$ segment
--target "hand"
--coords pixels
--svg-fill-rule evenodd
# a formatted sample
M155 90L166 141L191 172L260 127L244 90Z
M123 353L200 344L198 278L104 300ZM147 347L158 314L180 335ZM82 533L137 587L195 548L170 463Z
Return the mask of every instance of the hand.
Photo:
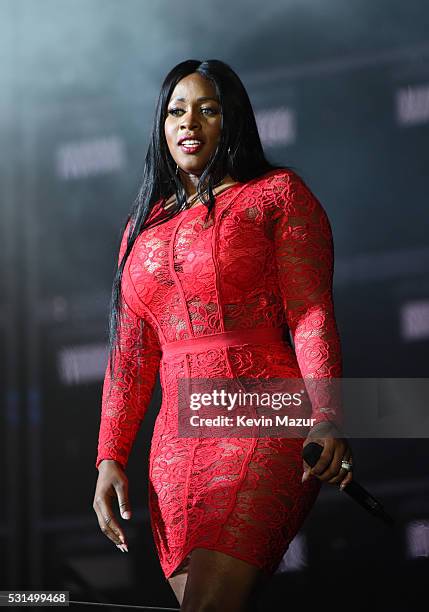
M98 522L101 530L123 552L128 552L128 549L124 534L116 519L112 506L112 500L117 498L118 503L122 518L127 519L131 519L131 508L128 499L128 479L121 465L117 461L105 459L98 466L99 471L94 498L93 507L97 515Z
M343 460L353 463L352 452L346 439L341 437L338 429L330 421L324 421L316 424L309 432L306 439L303 444L303 448L311 442L316 442L323 446L323 450L317 463L311 468L303 459L303 466L304 472L302 481L304 482L311 474L315 476L324 482L331 484L340 484L341 491L353 478L352 471L348 471L340 466Z

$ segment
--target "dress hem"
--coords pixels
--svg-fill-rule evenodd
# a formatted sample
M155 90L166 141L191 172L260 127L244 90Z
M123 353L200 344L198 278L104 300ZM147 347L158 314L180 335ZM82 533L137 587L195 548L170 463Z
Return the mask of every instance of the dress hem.
M190 548L185 549L180 557L180 561L169 571L163 571L166 580L173 576L172 575L180 566L189 554L196 548L201 548L221 552L237 559L244 561L257 568L268 575L272 575L276 571L268 568L267 565L263 565L257 564L252 558L252 560L244 555L241 555L235 551L231 551L230 547L215 544L211 545L201 545L201 546L193 544Z

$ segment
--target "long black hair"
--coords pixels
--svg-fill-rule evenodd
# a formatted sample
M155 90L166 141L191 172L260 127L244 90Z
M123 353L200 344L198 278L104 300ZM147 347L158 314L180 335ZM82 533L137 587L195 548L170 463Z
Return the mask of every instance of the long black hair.
M221 106L222 116L222 124L220 140L216 149L199 178L197 191L202 201L207 207L207 216L211 213L215 202L213 187L228 174L236 181L243 183L263 175L269 171L287 167L274 165L267 160L262 147L252 106L244 85L229 65L219 60L186 60L178 64L168 73L163 82L156 107L152 131L142 173L141 184L131 210L122 229L122 234L129 224L126 250L117 268L113 282L109 320L109 357L120 347L121 288L123 268L137 237L149 225L146 221L155 203L161 199L166 199L175 193L175 203L160 221L165 221L180 212L187 205L187 195L180 178L176 173L176 165L169 151L164 132L164 124L168 112L167 107L174 88L181 79L193 73L197 73L210 80L214 85ZM110 358L110 373L113 374L113 359ZM208 200L204 199L204 189L208 195Z

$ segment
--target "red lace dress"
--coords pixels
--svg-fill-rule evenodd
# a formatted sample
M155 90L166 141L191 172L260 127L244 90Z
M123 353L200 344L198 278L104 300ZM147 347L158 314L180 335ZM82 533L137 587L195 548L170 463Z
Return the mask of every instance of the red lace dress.
M194 438L178 436L178 378L204 378L263 377L321 379L341 376L341 355L332 297L333 245L330 224L323 207L296 172L277 169L246 183L237 183L216 196L215 214L204 221L207 209L202 203L183 211L161 224L146 228L137 239L124 269L122 288L124 307L121 323L121 352L115 357L113 381L105 370L97 462L113 458L125 466L140 424L148 407L159 369L163 400L153 430L149 462L149 496L152 530L162 569L167 579L183 564L194 547L218 550L258 566L268 573L274 572L317 497L322 482L312 476L302 485L302 438ZM326 405L326 397L312 402L312 416L318 421L331 419L337 407ZM278 331L289 326L295 348L280 338ZM156 202L150 214L162 214L161 201ZM124 253L126 241L123 237L120 256Z

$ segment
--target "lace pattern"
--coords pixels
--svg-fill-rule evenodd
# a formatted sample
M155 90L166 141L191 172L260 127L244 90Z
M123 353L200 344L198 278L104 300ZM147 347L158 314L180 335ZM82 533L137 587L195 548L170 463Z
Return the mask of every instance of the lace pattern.
M332 393L329 381L341 375L341 351L332 298L333 244L329 221L323 207L298 175L287 169L274 171L245 184L237 184L218 195L213 215L207 221L205 206L191 207L159 225L147 227L137 238L124 270L122 291L126 303L121 326L123 349L115 358L113 381L105 372L97 465L104 458L115 458L125 467L140 424L149 403L158 370L162 389L162 401L154 427L149 460L149 499L153 535L165 577L173 575L196 545L219 550L254 564L268 572L273 572L315 501L320 488L319 480L311 477L302 485L302 440L289 438L180 438L177 433L178 379L187 377L222 378L299 378L319 385L308 387L315 421L340 417L341 408L338 396ZM244 344L189 352L168 357L161 352L164 343L232 331L268 327L289 329L294 343ZM127 243L124 236L119 256Z

